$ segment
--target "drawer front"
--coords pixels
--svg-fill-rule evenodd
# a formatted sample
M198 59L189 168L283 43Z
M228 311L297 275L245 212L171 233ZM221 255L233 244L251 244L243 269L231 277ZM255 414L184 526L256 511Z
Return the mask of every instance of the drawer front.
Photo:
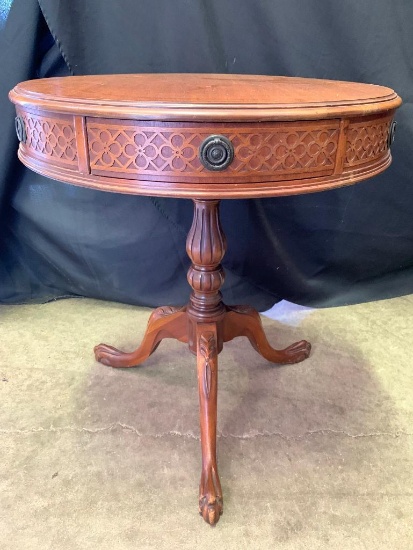
M195 123L177 123L107 119L86 117L86 130L91 175L130 179L202 183L279 181L331 175L334 171L340 132L339 120L291 122L252 123L248 124L226 123L207 124ZM205 140L217 133L229 140L233 148L233 159L224 170L216 171L206 168L200 160L200 148Z
M24 128L25 134L24 147L27 149L31 156L41 162L63 167L70 170L78 170L78 157L75 126L73 116L54 113L35 113L18 108L16 109L17 115L21 118Z
M389 148L389 136L392 119L392 114L378 116L352 120L347 131L346 149L344 161L344 167L348 169L358 167L371 162L379 158L385 154Z

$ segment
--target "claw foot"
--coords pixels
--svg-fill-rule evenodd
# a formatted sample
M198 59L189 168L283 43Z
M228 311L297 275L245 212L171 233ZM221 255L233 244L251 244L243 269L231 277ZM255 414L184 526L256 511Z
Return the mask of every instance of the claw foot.
M95 345L94 352L96 360L105 365L114 367L118 366L116 363L121 357L125 355L124 353L114 347L103 344Z
M223 512L222 499L213 497L204 496L200 499L199 504L199 512L202 516L205 521L212 526L216 524Z
M286 357L285 363L290 364L297 363L302 361L309 357L311 349L311 344L304 340L297 342L286 348L283 352L285 353Z
M205 521L212 526L216 524L223 512L223 502L221 489L219 479L215 470L212 466L210 469L202 473L200 485L199 512Z

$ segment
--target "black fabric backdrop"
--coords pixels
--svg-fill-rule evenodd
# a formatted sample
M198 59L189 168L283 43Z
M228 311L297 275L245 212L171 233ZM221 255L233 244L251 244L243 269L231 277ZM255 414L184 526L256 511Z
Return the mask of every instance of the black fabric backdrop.
M228 303L247 302L263 311L281 298L305 305L325 306L379 299L413 292L413 204L411 136L413 132L412 101L413 3L409 0L344 0L340 3L329 0L203 0L14 0L0 37L2 131L0 135L1 174L0 185L0 301L7 303L39 302L70 295L86 296L150 306L186 302L189 289L185 278L189 262L185 252L185 239L192 220L192 203L186 200L138 197L100 192L55 182L28 171L16 159L17 140L14 134L14 109L7 99L7 92L20 80L58 75L148 72L205 72L286 75L370 82L393 87L405 102L397 114L398 129L393 151L394 163L388 171L372 180L339 190L286 198L222 202L222 220L230 247L223 261L227 275L223 296Z

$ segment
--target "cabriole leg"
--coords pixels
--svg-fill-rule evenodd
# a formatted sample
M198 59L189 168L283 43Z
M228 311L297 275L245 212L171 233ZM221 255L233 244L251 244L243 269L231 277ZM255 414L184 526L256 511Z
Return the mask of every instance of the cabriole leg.
M223 511L223 503L221 486L217 468L216 451L217 407L218 354L217 349L217 333L215 324L197 324L197 364L199 399L202 459L202 470L199 491L199 511L205 521L211 525L215 525Z
M134 352L127 353L105 344L100 344L94 347L94 351L96 360L108 366L115 367L133 367L138 365L147 359L157 348L162 340L166 338L173 338L185 343L188 341L188 323L185 308L177 308L169 306L165 306L155 309L149 319L147 329L140 345Z

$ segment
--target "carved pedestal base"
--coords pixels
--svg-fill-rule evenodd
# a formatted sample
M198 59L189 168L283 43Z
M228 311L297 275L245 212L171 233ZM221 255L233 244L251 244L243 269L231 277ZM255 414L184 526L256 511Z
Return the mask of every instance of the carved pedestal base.
M281 364L297 363L309 357L311 345L306 341L297 342L282 350L272 348L265 335L258 312L249 306L238 306L228 307L223 304L219 290L224 280L224 273L220 263L225 252L226 242L220 225L218 207L220 201L206 200L195 200L195 212L193 224L187 239L187 250L192 262L187 276L193 290L187 307L177 308L168 306L157 308L150 317L142 343L134 352L125 353L103 343L95 347L95 358L103 364L114 367L133 367L145 361L156 349L163 339L172 338L188 344L189 349L197 356L197 361L202 459L202 470L199 494L199 512L209 525L216 525L223 510L223 501L216 456L218 357L224 343L238 336L246 336L256 351L269 361Z
M121 368L137 366L145 361L157 348L163 339L172 338L188 344L188 333L193 330L190 326L193 322L187 312L187 307L176 308L169 306L163 306L154 310L149 319L147 328L140 346L134 351L127 353L105 344L95 346L94 351L96 360L108 366ZM259 313L249 306L225 306L225 313L223 319L216 323L217 337L216 347L218 348L218 341L227 342L239 336L246 336L256 351L269 361L279 364L291 364L301 362L309 356L312 344L304 340L296 342L284 349L275 349L269 344L262 325ZM199 342L195 342L196 347Z

